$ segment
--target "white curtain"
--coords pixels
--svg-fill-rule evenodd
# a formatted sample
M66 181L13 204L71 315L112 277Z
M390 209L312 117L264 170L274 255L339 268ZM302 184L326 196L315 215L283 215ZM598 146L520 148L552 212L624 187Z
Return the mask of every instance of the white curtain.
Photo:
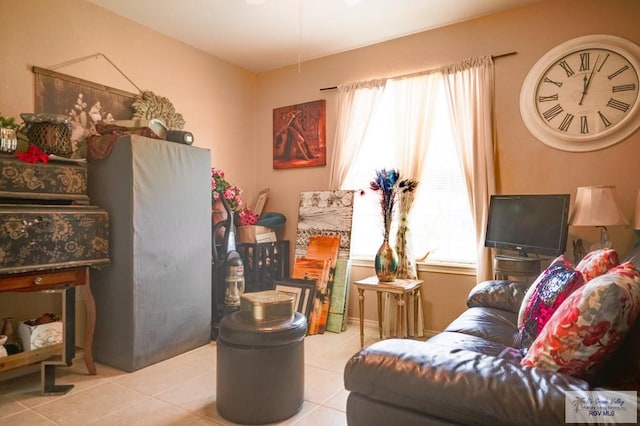
M353 160L359 156L373 115L380 106L382 95L395 97L396 124L394 145L395 167L401 171L402 177L419 180L423 172L429 137L434 102L439 99L435 92L444 87L450 102L449 108L454 126L456 148L465 176L469 199L476 232L477 256L477 277L479 281L491 278L491 262L489 250L484 247L484 238L490 194L495 191L495 185L492 117L493 99L493 63L491 57L484 57L449 66L394 78L347 84L338 87L338 114L330 174L330 187L338 190L348 177ZM396 303L393 297L385 297L383 310L385 319L383 326L384 335L403 334L393 320L396 316ZM417 330L409 324L408 335L419 336L423 335L422 306L420 302L418 315L420 319ZM414 315L412 303L407 304L411 319Z
M351 83L338 86L337 112L338 116L332 156L329 187L333 190L339 190L349 170L349 166L354 158L360 154L364 138L369 127L371 118L378 107L385 88L386 79L378 79L365 82Z
M428 148L429 135L432 122L430 113L437 98L434 93L442 78L439 73L430 71L395 79L390 79L387 83L387 90L394 94L395 101L396 121L395 137L398 168L401 172L401 178L419 181L422 173ZM424 325L422 303L418 303L418 313L414 313L414 305L410 297L406 296L404 301L408 318L406 329L402 329L395 319L397 318L397 302L394 297L387 293L383 299L384 307L383 333L384 337L409 335L415 337L422 337L424 333ZM414 314L418 316L419 320L414 326Z
M477 278L478 282L492 278L491 252L484 245L486 226L488 215L490 195L495 192L495 181L493 115L494 71L492 57L483 57L442 68L450 101L450 110L454 127L456 146L465 176L471 209L475 227L477 247Z
M396 140L398 155L398 167L402 174L401 177L419 181L422 174L422 167L426 163L425 159L428 147L429 135L432 122L429 112L433 109L433 104L436 100L434 93L441 78L439 73L427 72L402 78L390 79L387 84L389 89L395 97L396 124Z

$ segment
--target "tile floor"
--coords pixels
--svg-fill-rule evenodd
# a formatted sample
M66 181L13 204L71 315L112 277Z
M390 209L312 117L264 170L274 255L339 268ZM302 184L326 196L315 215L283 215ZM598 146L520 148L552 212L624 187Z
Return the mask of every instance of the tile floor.
M40 371L0 382L0 425L24 426L67 425L122 425L126 426L193 425L225 425L232 424L219 416L216 409L216 343L211 343L157 364L129 373L98 364L96 376L88 376L82 359L75 359L72 367L57 367L55 384L75 384L74 388L64 396L41 396L40 391ZM347 331L305 337L305 386L304 403L300 412L280 425L346 425L346 400L348 393L343 388L343 371L345 363L359 348L359 332L357 324L349 324ZM365 327L365 346L378 340L377 329Z

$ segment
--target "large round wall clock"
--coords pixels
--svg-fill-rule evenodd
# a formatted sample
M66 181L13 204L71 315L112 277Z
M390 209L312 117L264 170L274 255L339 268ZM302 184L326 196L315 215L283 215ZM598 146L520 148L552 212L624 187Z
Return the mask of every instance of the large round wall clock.
M538 139L549 146L566 151L590 151L605 148L623 140L640 127L639 77L640 73L640 46L630 41L613 35L589 35L572 39L557 46L548 52L532 67L523 84L520 96L520 109L523 120L530 132Z

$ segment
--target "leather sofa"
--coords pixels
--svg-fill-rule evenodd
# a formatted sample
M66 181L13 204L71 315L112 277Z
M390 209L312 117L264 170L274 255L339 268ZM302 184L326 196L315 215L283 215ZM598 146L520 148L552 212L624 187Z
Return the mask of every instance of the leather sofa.
M548 425L565 424L565 392L570 391L588 391L600 389L638 390L639 327L635 324L620 346L590 382L567 375L539 368L520 365L519 353L516 349L518 336L517 317L527 284L509 281L493 280L480 283L473 288L467 299L468 308L442 332L424 341L401 339L382 340L362 349L349 360L344 371L344 382L346 390L350 391L347 402L347 420L349 425L421 425L430 424L499 425Z

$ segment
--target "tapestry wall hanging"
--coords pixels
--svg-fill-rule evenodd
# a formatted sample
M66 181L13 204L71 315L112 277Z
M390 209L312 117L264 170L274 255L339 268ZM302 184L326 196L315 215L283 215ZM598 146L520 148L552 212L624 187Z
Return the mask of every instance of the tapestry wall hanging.
M72 125L72 132L71 139L73 147L73 152L71 158L87 158L86 138L90 135L95 133L95 124L100 123L106 123L116 120L130 120L134 114L133 103L136 95L122 90L113 88L34 66L32 69L35 75L35 113L51 113L70 116Z
M273 169L279 169L326 166L326 100L318 100L310 102L273 109Z

